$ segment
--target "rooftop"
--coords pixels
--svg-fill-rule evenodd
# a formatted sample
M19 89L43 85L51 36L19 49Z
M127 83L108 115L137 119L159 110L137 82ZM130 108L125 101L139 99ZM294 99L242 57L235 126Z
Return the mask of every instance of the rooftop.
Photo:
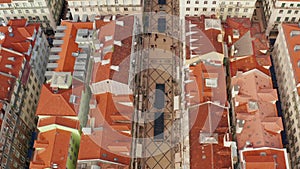
M283 126L281 118L277 116L277 111L275 102L277 101L277 94L276 89L273 88L271 77L256 69L243 73L238 73L237 76L232 78L232 86L234 86L233 95L235 106L236 119L241 122L238 126L237 135L238 148L241 149L248 146L257 148L258 147L267 147L282 148L282 144L280 132L283 130Z
M300 34L298 33L296 33L300 31L298 24L282 24L282 26L283 30L287 45L288 50L290 57L290 59L294 73L295 80L298 91L298 95L300 95L300 85L299 87L300 79L300 46L299 48L300 42Z
M201 62L194 66L190 66L190 80L194 80L191 82L187 82L186 87L186 92L189 94L190 100L191 105L197 104L209 101L214 102L217 104L223 105L227 105L226 81L225 76L225 67L221 66L216 66Z
M114 80L118 82L128 84L129 71L130 63L131 52L132 42L132 38L134 21L134 17L125 17L119 19L116 21L112 21L108 24L102 27L99 32L98 37L99 43L103 46L96 52L100 58L101 56L101 61L95 64L93 72L92 82L97 82L105 80L110 79ZM123 24L117 24L121 22Z
M71 137L71 132L66 131L58 129L54 129L46 132L40 133L39 133L38 137L34 144L34 148L36 149L34 154L33 159L30 163L30 168L41 169L48 168L52 168L52 164L57 164L59 168L66 168L66 164L68 157L69 146Z
M261 32L259 24L255 23L251 23L249 18L227 18L226 22L224 25L225 32L225 36L224 41L228 44L228 48L230 49L229 55L231 64L230 69L231 67L231 76L235 76L238 71L246 72L246 71L254 69L258 69L263 72L269 75L270 74L269 69L271 65L270 55L268 51L269 48L267 38L265 34Z
M36 115L41 116L77 116L77 114L79 107L79 103L77 103L79 99L76 99L76 93L80 94L80 93L83 89L83 85L79 86L75 88L63 89L54 89L50 87L50 84L44 84L42 87L39 101L36 113Z
M50 116L52 117L41 118L39 119L38 124L38 128L51 125L58 125L74 129L80 130L80 125L78 120L62 117L56 116Z
M32 46L34 46L35 41L33 40L36 32L39 27L37 24L31 24L27 25L25 19L19 19L15 20L10 20L6 26L0 25L0 73L1 73L0 77L1 85L0 89L1 93L0 95L0 99L5 100L9 100L12 91L9 91L14 88L15 82L14 78L19 79L23 82L23 80L27 80L27 75L29 67L25 66L26 60L29 61L30 57L30 51ZM20 78L20 72L24 73ZM27 70L23 71L24 67Z
M131 101L132 97L130 96L124 96L120 98L120 96L114 96L110 93L96 95L94 98L97 104L95 108L91 109L89 116L89 121L86 129L82 129L84 130L81 140L81 143L78 160L91 159L101 159L110 161L117 162L124 164L129 164L130 159L129 157L129 153L131 145L131 124L129 120L132 116L133 108L130 106L123 105L118 101ZM87 128L92 129L89 133ZM110 137L103 137L107 135L110 135ZM128 121L129 123L124 122Z
M220 35L222 30L221 22L219 19L215 19L214 17L209 18L201 17L186 17L186 29L187 55L187 59L189 59L198 55L199 56L212 52L217 52L223 54L223 46L222 41L223 37Z
M62 21L61 25L59 26L62 28L63 35L61 39L63 42L59 47L60 49L58 53L60 59L58 59L56 63L58 64L57 68L54 70L58 72L62 71L69 72L73 72L74 70L75 59L77 59L71 54L74 52L80 52L79 49L78 45L76 42L76 37L78 30L86 29L91 30L93 29L94 22L78 22L66 21ZM100 20L96 20L95 23L97 29L100 28L106 24L108 24Z
M281 169L289 169L289 165L287 153L285 149L281 149L269 148L264 147L262 148L252 149L248 149L241 151L241 157L244 169L255 169L259 168L272 169L276 168Z

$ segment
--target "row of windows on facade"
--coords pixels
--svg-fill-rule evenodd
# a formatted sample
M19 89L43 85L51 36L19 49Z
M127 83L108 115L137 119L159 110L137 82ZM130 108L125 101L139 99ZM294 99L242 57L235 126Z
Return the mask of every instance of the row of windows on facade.
M284 10L279 10L279 14L283 14L284 12ZM292 10L289 10L288 9L287 14L291 14L292 12ZM299 12L300 11L296 10L295 9L294 14L298 14Z
M16 11L14 10L2 10L3 12L3 14L16 14ZM19 9L20 10L17 10L19 14L26 13L27 14L31 13L27 8L24 13L23 11ZM38 12L35 8L34 10L33 8L32 13L38 13ZM40 9L41 14L42 13L45 13L45 10L44 9Z
M94 10L95 12L95 8L91 7L89 8L81 8L84 13L85 11L86 13L87 9L91 9L89 10L93 12ZM113 8L115 11L120 11L120 8L118 7ZM109 11L112 11L112 8L109 7L110 8L106 8L108 12ZM102 11L104 9L100 7L99 6L98 11ZM125 7L127 8L122 9L125 11L129 11L129 8ZM75 11L78 12L79 10L79 8L75 8ZM132 11L136 11L136 8L132 8L131 7Z
M16 7L30 7L43 6L43 3L41 2L37 2L37 4L36 4L32 2L28 3L14 3L13 2L14 6L10 3L4 4L0 4L1 9L2 8L9 7L9 8Z
M283 17L277 17L276 20L278 22L284 21L285 22L296 22L296 17L285 17L283 21L282 18ZM300 18L299 18L297 22L300 22Z
M233 10L233 8L228 8L228 12L232 12ZM235 12L239 12L240 10L240 8L235 8ZM224 8L220 8L220 11L223 12L226 10ZM199 8L194 8L194 11L199 11ZM186 11L190 11L191 9L190 8L186 8ZM214 12L215 10L215 8L211 8L211 11ZM248 9L247 8L242 11L247 12L248 12ZM207 8L204 8L201 10L206 11L207 11Z
M290 6L290 7L294 7L295 6L300 7L300 4L294 5L296 4L291 3ZM282 3L281 6L282 7L286 7L286 3Z
M208 4L208 1L204 1L203 4ZM216 1L212 1L211 5L212 4L216 4ZM235 3L233 2L229 2L230 5L233 5ZM238 7L240 4L241 6L241 2L237 2ZM195 1L195 4L199 4L199 1ZM249 5L251 3L247 2L246 1L246 5ZM225 2L221 2L222 5L225 5ZM187 1L187 4L190 4L190 1Z

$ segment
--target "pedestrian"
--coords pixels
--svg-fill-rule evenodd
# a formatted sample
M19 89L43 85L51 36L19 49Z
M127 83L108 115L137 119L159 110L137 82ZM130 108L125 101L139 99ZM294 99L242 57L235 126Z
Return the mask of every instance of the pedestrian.
M166 39L163 39L163 42L166 42Z

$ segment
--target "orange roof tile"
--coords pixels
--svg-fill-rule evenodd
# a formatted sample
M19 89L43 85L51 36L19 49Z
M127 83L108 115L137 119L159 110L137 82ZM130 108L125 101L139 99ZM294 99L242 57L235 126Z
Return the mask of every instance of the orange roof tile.
M78 120L62 117L55 116L51 116L51 117L44 118L40 118L38 122L38 127L41 127L50 125L54 124L63 126L71 128L80 130L80 124Z
M221 105L226 105L227 103L226 83L225 74L225 70L223 66L213 66L208 64L202 63L200 63L195 66L189 66L192 71L190 74L191 79L195 80L193 81L195 82L188 83L186 86L186 90L193 98L190 99L191 104L196 104L208 101L219 101ZM217 87L207 87L206 84L206 80L208 76L213 79L217 77Z
M213 104L207 104L201 105L199 109L195 108L189 112L190 118L190 150L190 161L191 169L199 169L199 166L202 166L204 168L230 168L232 164L231 163L231 149L228 147L224 147L223 140L226 135L228 131L228 111L225 109L220 107ZM200 131L211 134L216 133L218 140L218 144L201 144L199 141Z
M5 3L11 3L13 1L11 0L0 0L0 4Z
M251 142L253 147L264 147L264 146L280 148L282 147L281 137L280 132L283 128L281 118L277 116L277 111L275 103L277 99L276 89L273 89L271 78L265 74L256 69L252 70L242 74L238 74L237 76L232 78L232 85L235 86L235 85L239 86L238 95L234 96L234 102L239 104L235 108L236 118L240 120L245 120L245 123L241 132L237 134L238 149L241 149L245 146L247 141ZM272 95L272 97L261 97L264 95Z
M69 146L71 137L71 132L66 131L58 129L54 129L46 132L40 133L39 134L37 140L35 141L34 148L36 148L33 159L30 163L30 168L35 169L37 169L52 168L52 164L57 164L59 168L66 168L66 164L68 157ZM42 149L37 149L40 148Z
M76 88L66 89L59 89L58 93L53 93L52 89L51 89L49 84L44 84L42 87L40 98L37 109L36 114L36 115L55 116L77 116L77 114L79 106L71 103L69 101L71 94L74 93L74 89L75 90L83 91L83 86L79 86Z
M0 74L0 100L3 100L10 101L11 95L13 91L13 88L15 84L15 79L13 78L8 77L4 75Z
M215 51L221 53L223 53L223 47L222 43L218 42L218 36L221 32L221 30L213 29L205 29L205 19L214 19L214 17L204 18L206 17L186 17L187 24L186 25L186 31L189 32L193 32L193 34L189 36L186 36L186 42L188 42L186 48L187 46L187 53L186 55L187 59L190 59L191 55L200 55ZM192 25L197 25L195 26L189 27ZM205 45L205 48L203 48L203 45Z
M124 26L117 25L115 20L106 25L102 27L98 36L99 41L103 44L103 48L108 48L110 45L112 49L106 53L103 53L103 50L99 51L103 56L103 60L109 60L108 64L103 65L100 63L96 63L94 66L93 73L92 82L97 82L109 79L112 79L119 82L127 84L128 82L130 64L131 48L132 44L133 24L134 18L130 16L131 17L127 17L121 18L117 21L124 21ZM111 69L111 66L118 66L119 70L117 71ZM112 36L112 39L106 41L104 37ZM121 42L121 46L120 46L113 43L117 41Z
M289 164L287 154L285 149L264 148L263 148L260 148L256 149L248 149L241 151L241 155L243 166L244 169L262 169L260 168L268 169L272 169L276 168L281 169L285 169L289 168Z
M260 51L269 50L267 38L265 34L261 32L259 25L256 23L251 23L249 18L228 18L224 24L225 32L225 40L230 48L233 45L238 41L248 35L247 33L250 31L250 38L249 40L250 44L245 44L252 46L253 50L250 55L242 56L230 56L231 60L230 66L231 72L231 76L235 76L238 71L246 72L246 71L254 69L258 69L265 73L269 75L270 73L268 69L272 65L269 53L265 54ZM239 38L234 40L233 35L233 30L238 30L239 34ZM232 43L229 42L229 35L231 38Z
M57 62L58 66L55 70L56 71L61 71L72 72L74 71L75 57L72 56L72 52L77 52L79 51L78 44L75 42L76 38L77 30L80 29L88 29L92 30L93 28L93 22L76 22L66 21L62 21L61 26L65 26L67 27L64 32L65 36L61 39L65 42L59 47L62 49L59 53L60 58ZM96 22L96 28L99 28L108 23L106 23L100 20Z
M297 24L284 24L286 23L282 24L282 27L286 41L290 58L291 63L294 74L296 85L297 86L300 82L300 61L300 54L299 50L297 51L295 51L295 45L300 45L299 40L300 42L300 37L299 35L293 36L291 36L291 32L294 31L300 31L300 29ZM299 89L300 87L297 87L298 95L300 95L300 91Z

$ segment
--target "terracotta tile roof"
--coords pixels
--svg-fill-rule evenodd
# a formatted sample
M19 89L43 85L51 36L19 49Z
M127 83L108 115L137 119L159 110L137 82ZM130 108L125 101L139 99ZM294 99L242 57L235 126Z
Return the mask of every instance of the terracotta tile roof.
M226 81L225 76L225 68L222 66L215 66L207 64L201 62L195 66L190 66L190 70L193 70L190 74L191 79L195 81L188 83L187 82L186 89L187 93L191 93L190 94L193 98L190 99L191 105L209 101L215 102L214 101L220 102L221 105L227 105ZM217 80L216 87L207 87L206 84L206 79L216 79L214 78L218 77ZM210 76L210 78L205 77Z
M80 130L80 124L78 120L62 117L56 116L52 116L50 117L44 118L40 118L38 122L38 127L41 127L50 125L54 124L63 126L71 128Z
M130 62L131 51L132 41L133 26L134 18L130 16L130 17L119 18L118 22L123 22L123 26L116 24L116 21L113 21L101 28L98 38L103 45L103 49L108 48L112 48L107 53L103 53L104 50L98 52L102 57L103 60L109 60L109 63L105 64L97 63L94 66L93 73L92 82L97 82L109 79L112 79L118 82L127 84L128 82ZM111 66L118 66L119 70L117 71L111 69ZM107 36L111 36L111 40L105 40ZM121 46L115 43L120 41Z
M208 19L214 19L214 17L209 18L201 17L186 17L187 24L186 25L186 32L192 32L194 33L190 36L186 36L187 48L187 59L190 59L191 55L202 55L211 52L215 51L219 53L223 53L223 47L222 43L218 42L218 35L221 34L221 30L216 29L212 28L208 29L205 26L205 20ZM205 45L205 48L203 48L203 45Z
M260 169L258 168L271 169L277 168L280 169L287 169L289 168L289 164L286 150L284 149L264 148L260 148L256 149L248 149L241 151L241 157L244 169Z
M225 109L220 107L213 104L208 103L194 109L189 112L190 116L190 161L191 169L198 169L200 165L204 168L230 168L232 164L231 163L231 151L230 147L225 147L223 141L228 131L228 111ZM199 141L200 132L208 133L210 135L217 134L217 138L218 142L217 144L201 143Z
M11 3L13 1L11 0L0 0L0 4L5 3Z
M45 84L42 86L40 98L37 109L36 114L36 115L41 116L39 115L48 116L77 116L77 114L79 107L78 105L75 105L69 102L70 96L76 91L81 91L83 90L83 86L78 86L77 88L65 89L59 89L58 93L54 93L50 87L50 84Z
M256 68L265 73L269 75L270 73L268 69L271 65L270 54L268 53L262 53L269 49L268 44L267 38L265 34L261 32L259 25L256 23L251 23L249 18L228 18L224 24L225 34L224 40L226 41L230 50L232 45L234 45L237 52L234 56L231 56L230 51L229 53L231 62L230 70L231 68L231 76L235 76L237 71L245 72ZM233 38L233 33L236 29L238 31L239 37L237 38ZM251 49L252 47L252 51L242 51ZM229 40L229 35L231 38L231 43Z
M66 165L68 157L68 153L71 136L71 132L66 131L58 129L53 129L55 130L46 131L48 132L39 133L38 137L34 144L34 148L36 149L33 159L30 163L30 168L34 169L38 169L51 168L53 163L57 164L59 168L66 168Z
M287 46L289 55L290 55L290 59L292 66L292 67L294 74L296 85L297 86L299 85L300 81L300 54L299 50L295 51L295 47L296 45L300 45L300 36L298 35L291 36L291 32L294 31L300 31L300 29L297 24L282 24L282 27L286 41ZM299 96L300 94L300 87L297 87L298 93Z
M61 26L65 26L67 27L64 31L65 35L62 39L64 43L59 47L63 50L57 54L61 57L60 58L57 62L58 66L55 70L56 71L61 71L72 72L74 71L75 57L72 56L72 52L79 52L78 45L75 41L76 39L77 30L80 29L87 29L92 30L93 28L93 22L78 22L66 21L62 21ZM96 20L96 28L99 28L108 23L106 23L100 20Z
M15 84L15 79L13 78L8 77L4 75L0 74L0 100L3 100L10 101L12 92L13 92L13 88Z
M277 116L277 111L275 103L277 100L277 96L276 89L273 89L271 78L265 74L256 69L252 70L238 75L232 78L232 86L238 86L238 94L233 96L235 104L235 108L236 118L239 120L245 120L245 123L241 132L242 133L237 133L238 148L241 149L246 146L246 142L249 141L253 147L262 147L266 146L269 147L282 148L281 136L280 133L283 129L281 118Z
M92 134L83 134L81 138L81 143L78 160L93 159L99 159L117 162L128 165L130 161L129 153L131 145L131 123L119 123L119 121L130 121L131 116L132 118L133 107L120 104L120 101L132 101L132 96L116 96L109 93L95 95L94 97L97 103L96 109L91 109L89 115L90 119L87 126L92 128ZM91 126L91 121L93 121L94 126ZM116 157L118 160L114 161ZM104 137L108 135L110 137Z

